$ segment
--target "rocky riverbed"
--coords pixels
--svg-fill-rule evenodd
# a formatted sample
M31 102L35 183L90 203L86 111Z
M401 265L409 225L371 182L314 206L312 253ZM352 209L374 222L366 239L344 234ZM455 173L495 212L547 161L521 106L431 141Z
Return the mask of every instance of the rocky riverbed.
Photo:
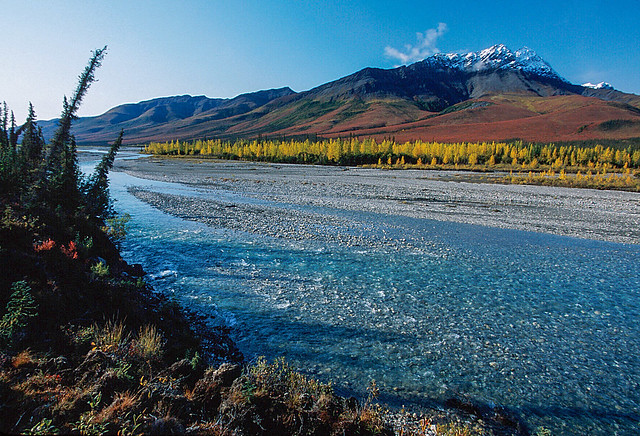
M408 170L392 170L187 159L148 158L119 161L117 169L139 177L186 184L211 192L236 193L247 199L255 199L254 204L243 204L227 196L205 200L138 190L136 196L161 209L184 218L201 221L211 225L297 240L307 238L328 238L350 245L372 244L362 239L368 230L366 224L353 224L348 217L327 216L322 210L355 211L420 218L547 233L615 242L636 244L640 243L640 193L490 183L492 178L478 173ZM397 245L404 241L386 240L384 235L374 244Z

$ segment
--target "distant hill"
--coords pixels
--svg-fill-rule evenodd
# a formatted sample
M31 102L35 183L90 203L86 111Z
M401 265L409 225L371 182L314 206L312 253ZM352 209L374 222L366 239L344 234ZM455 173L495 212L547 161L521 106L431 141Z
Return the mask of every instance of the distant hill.
M187 95L158 98L141 102L117 106L101 115L93 117L82 117L74 122L73 131L79 143L104 143L111 142L121 129L125 129L128 143L145 141L152 137L183 138L191 138L191 131L198 131L198 125L212 121L226 119L249 112L277 98L296 93L289 88L274 89L243 94L231 99L219 99ZM42 128L46 139L51 137L57 125L57 119L37 122Z
M532 50L525 48L513 52L502 44L481 51L464 54L437 54L417 63L392 69L365 68L353 74L300 93L284 88L246 94L230 99L185 96L167 97L118 106L99 116L82 118L76 121L73 130L79 143L104 143L112 141L123 128L127 143L141 143L158 140L271 136L312 136L335 137L355 135L381 138L392 137L399 141L416 139L450 141L501 140L519 138L532 141L551 141L597 139L620 139L640 137L640 96L619 92L606 83L583 86L572 84L558 74ZM40 122L46 136L50 136L55 126L55 121Z

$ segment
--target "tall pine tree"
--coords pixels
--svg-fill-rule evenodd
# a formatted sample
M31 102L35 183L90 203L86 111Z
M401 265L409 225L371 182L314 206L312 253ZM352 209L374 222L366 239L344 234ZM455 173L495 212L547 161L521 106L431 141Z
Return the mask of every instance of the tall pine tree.
M8 115L8 108L6 102L3 102L2 108L0 112L0 151L3 151L9 147L8 120L9 120Z
M17 184L20 182L18 169L16 168L15 161L16 154L14 141L16 140L15 118L11 112L11 121L9 124L9 112L6 102L3 102L2 110L0 113L0 195L4 196L10 193L16 194L19 190Z
M28 116L26 122L22 127L23 135L21 145L19 152L20 160L25 172L29 172L39 168L42 161L45 144L41 129L37 125L35 112L32 104L29 102Z
M108 175L109 171L113 166L116 155L122 143L123 137L123 131L121 131L118 138L112 145L108 153L102 159L85 185L84 190L86 211L90 216L94 216L100 218L107 218L113 216L113 211L108 188Z
M94 52L84 71L79 77L79 83L70 101L65 98L63 104L63 111L56 130L47 151L43 166L40 172L40 182L36 189L36 204L45 205L50 209L73 215L80 203L79 174L75 152L75 141L71 133L71 125L73 120L77 118L76 114L84 97L95 77L95 71L100 65L106 53L107 46Z

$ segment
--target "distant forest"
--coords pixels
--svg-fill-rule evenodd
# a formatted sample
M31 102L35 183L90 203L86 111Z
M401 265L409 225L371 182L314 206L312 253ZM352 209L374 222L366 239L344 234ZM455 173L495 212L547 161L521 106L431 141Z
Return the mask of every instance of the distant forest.
M480 168L504 168L514 170L554 170L603 172L610 171L630 173L631 169L640 168L640 148L631 146L625 148L597 145L589 146L542 144L526 144L521 141L513 142L449 143L417 141L401 143L390 140L378 142L373 139L349 139L304 140L247 140L225 141L221 140L175 141L161 143L153 142L145 146L145 151L152 154L209 156L217 158L316 164L400 166L398 165L413 165L418 167L455 166L473 169Z

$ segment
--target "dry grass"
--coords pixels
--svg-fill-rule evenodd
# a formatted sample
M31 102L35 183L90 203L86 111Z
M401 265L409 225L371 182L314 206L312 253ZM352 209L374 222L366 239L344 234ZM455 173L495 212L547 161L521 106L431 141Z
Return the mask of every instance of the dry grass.
M282 405L282 415L278 417L280 423L289 430L304 429L309 430L313 427L305 428L310 419L314 421L315 430L352 434L390 434L390 428L384 417L385 409L374 402L378 393L377 387L372 383L369 397L365 402L354 407L347 406L344 401L335 395L331 384L326 384L293 370L282 357L270 363L261 358L247 369L244 387L245 402L264 402L267 398ZM227 405L231 399L241 406L242 398L232 391L227 399Z
M117 421L131 413L139 404L139 399L137 395L134 395L127 391L128 392L120 392L116 394L114 399L111 404L102 409L96 417L96 421L101 422L112 422Z
M16 385L15 389L21 392L28 397L38 397L41 399L48 399L58 395L62 391L61 380L60 376L56 374L47 374L37 370L35 373L22 382Z
M436 434L446 436L470 436L474 433L471 428L467 425L456 422L449 422L449 423L437 425L436 428Z
M342 418L345 422L363 429L374 434L384 434L387 424L384 416L388 414L388 410L376 403L379 396L379 388L373 379L367 389L368 396L364 404L360 405L353 410L348 410L343 414Z
M79 413L78 410L82 410L88 402L91 392L89 388L77 386L72 386L61 391L57 397L57 401L53 407L52 412L57 415L65 417L73 416Z
M141 328L135 340L135 349L137 354L144 359L147 360L159 359L162 355L164 343L164 340L162 335L154 325L146 325Z
M37 361L29 348L20 352L15 356L11 360L11 364L13 368L18 369L28 365L32 365L37 363Z
M237 432L218 420L219 421L207 422L203 422L188 429L193 432L193 434L205 435L216 436L232 436L237 434Z
M324 395L333 393L333 388L331 384L325 384L313 379L293 370L286 362L283 358L275 359L273 363L269 363L263 358L259 358L256 363L249 368L248 375L252 383L255 387L256 393L260 392L269 393L276 392L286 397L290 406L295 407L299 406L301 402L309 402L304 398L309 398L315 401Z
M126 332L125 326L122 321L110 320L101 327L96 324L93 327L93 333L95 341L95 347L104 351L110 351L119 347L122 343L127 342L129 338Z

